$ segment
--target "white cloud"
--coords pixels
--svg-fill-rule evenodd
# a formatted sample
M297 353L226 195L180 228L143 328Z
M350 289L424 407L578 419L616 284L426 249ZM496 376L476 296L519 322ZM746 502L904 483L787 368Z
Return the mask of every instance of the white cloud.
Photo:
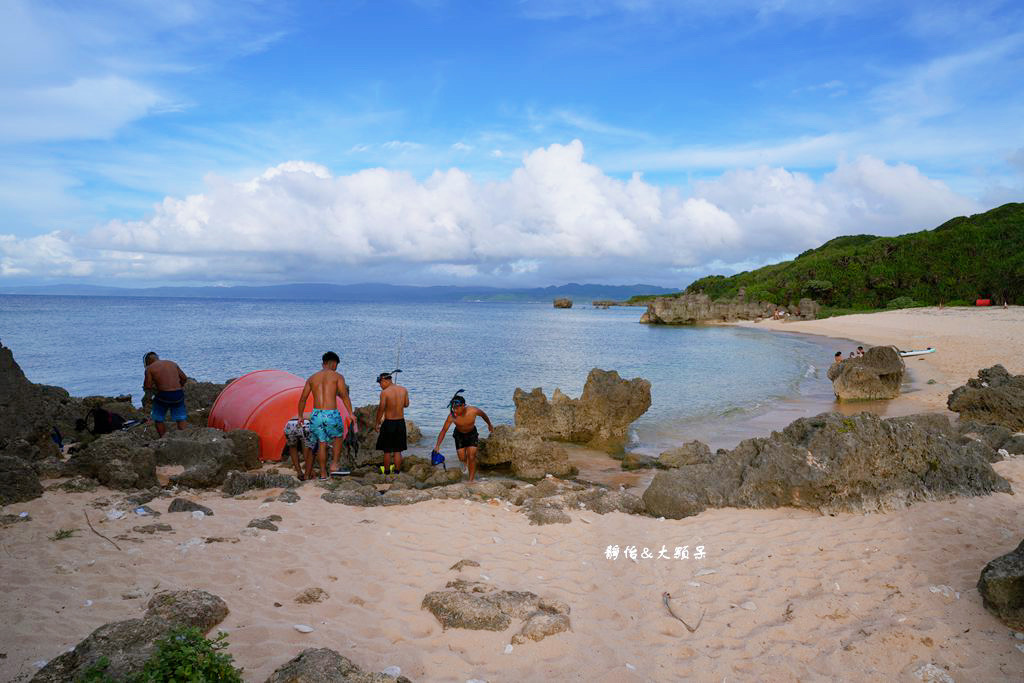
M505 282L582 277L593 280L665 281L713 262L762 261L808 248L839 234L869 232L892 234L933 227L955 215L975 211L978 206L907 164L891 165L869 156L842 163L820 180L773 166L731 171L713 180L698 182L688 197L675 188L653 185L638 174L621 181L584 160L582 142L534 149L506 179L485 183L458 169L436 172L421 182L406 172L377 168L335 177L325 166L303 161L286 162L240 184L208 176L204 193L162 201L144 221L112 221L81 238L58 233L22 240L7 235L1 244L4 274L48 278L79 275L144 280L264 281L307 280L311 274L337 281L364 281L395 265L403 281L434 281L447 277Z
M116 76L101 78L84 78L59 86L12 91L0 91L0 142L23 142L44 140L109 138L124 124L137 119L159 108L166 107L167 100L154 90L142 84Z

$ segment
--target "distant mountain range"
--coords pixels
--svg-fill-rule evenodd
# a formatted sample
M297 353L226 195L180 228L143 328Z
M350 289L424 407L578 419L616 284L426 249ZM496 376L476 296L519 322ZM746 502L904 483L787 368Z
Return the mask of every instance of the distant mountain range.
M587 303L593 300L610 300L623 301L637 295L656 295L673 293L679 290L650 285L624 285L570 284L537 288L508 289L491 287L431 286L412 286L371 283L343 285L313 283L258 286L215 286L128 288L75 284L9 287L0 287L0 294L66 296L85 296L244 299L327 300L340 300L365 303L380 302L449 302L472 301L501 302L549 302L557 297L566 297L580 303Z

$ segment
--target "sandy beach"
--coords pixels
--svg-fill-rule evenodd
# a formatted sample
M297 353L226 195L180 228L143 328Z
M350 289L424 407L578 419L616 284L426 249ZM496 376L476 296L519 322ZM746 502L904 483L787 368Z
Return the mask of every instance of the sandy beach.
M333 648L369 672L395 666L417 681L821 681L991 681L1024 679L1024 642L983 608L975 583L986 562L1017 547L1024 527L1024 509L1018 496L1003 494L919 504L888 514L826 516L798 509L754 510L716 509L679 521L573 509L571 523L534 527L515 505L494 499L436 500L405 506L364 508L327 503L314 483L305 483L297 503L266 502L282 490L253 491L235 499L213 492L189 495L216 513L203 519L167 511L169 497L150 502L160 518L136 517L119 492L102 489L89 493L46 492L40 499L4 507L2 514L28 513L31 519L0 529L0 566L5 577L0 634L0 679L21 681L104 623L141 616L149 597L162 589L204 589L225 599L231 612L219 628L229 633L230 651L247 680L260 681L307 646ZM945 395L981 368L999 362L1015 373L1024 370L1024 308L1004 310L920 309L789 324L761 322L760 327L911 347L937 346L940 352L909 363L920 390L907 395L921 410L944 409ZM563 601L571 607L571 631L507 649L519 622L503 632L447 630L420 604L424 596L459 577ZM1024 458L1014 457L993 466L1018 492L1024 484ZM666 590L674 596L673 609L692 625L704 614L702 626L692 634L666 612L661 597ZM283 518L277 531L246 529L250 520L275 514ZM314 586L330 596L321 603L298 604L295 596ZM658 559L659 551L688 545L690 559ZM131 529L155 522L170 524L172 531L144 534ZM98 531L119 543L120 551L87 529L84 510ZM58 529L79 529L70 539L49 540ZM449 569L461 559L476 560L479 568ZM620 553L635 545L642 555L635 563ZM129 511L120 519L107 518L114 507ZM605 557L608 546L619 546L618 559ZM295 631L296 623L313 627L311 634ZM703 545L706 558L692 556Z
M28 512L33 520L3 530L2 564L7 588L0 600L6 623L0 631L0 679L19 680L106 622L138 616L156 590L200 588L221 596L232 610L220 627L230 634L230 650L248 680L260 681L305 647L332 647L371 672L398 665L414 681L532 681L807 680L915 680L912 672L931 662L959 681L1018 680L1024 675L1023 643L982 608L975 584L985 562L1014 548L1024 527L1024 510L1015 496L1006 495L919 504L897 514L824 516L800 510L714 510L680 521L578 511L569 525L532 526L513 506L487 501L433 501L410 506L365 509L325 503L315 485L305 484L295 505L262 502L273 490L240 501L209 492L197 498L216 513L200 521L183 512L160 516L174 531L153 535L131 533L131 527L154 521L132 515L111 522L89 503L110 493L52 493L4 512ZM565 601L571 608L572 631L505 650L516 627L504 632L444 630L430 613L419 608L424 595L458 576ZM692 635L666 613L660 599L665 590L678 597L675 609L692 625L705 612L703 625ZM652 548L653 559L605 559L608 545ZM656 559L659 549L705 545L706 559ZM1024 460L1014 459L994 466L1018 490L1024 483ZM245 530L250 519L273 514L283 517L279 532ZM321 587L331 596L320 604L298 605L293 598L307 587ZM119 540L121 552L90 532L83 522L85 508L101 533ZM72 539L47 540L59 528L83 528ZM479 561L480 568L448 569L463 558ZM297 633L294 624L312 625L313 633ZM150 506L166 511L166 499Z
M866 314L841 316L821 320L788 322L769 320L737 323L744 326L817 335L851 340L869 345L895 345L902 349L920 349L936 347L937 353L906 359L915 389L900 398L919 404L921 410L945 411L947 394L976 375L978 370L998 363L1014 374L1024 373L1024 307L1014 306L1007 308L949 308L927 307ZM847 354L854 346L836 348Z

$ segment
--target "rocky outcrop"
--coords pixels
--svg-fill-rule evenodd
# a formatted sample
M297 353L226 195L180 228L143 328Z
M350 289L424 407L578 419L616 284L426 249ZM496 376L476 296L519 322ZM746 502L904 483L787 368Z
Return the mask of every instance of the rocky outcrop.
M556 388L550 402L539 387L527 392L517 388L514 394L516 427L522 427L540 438L587 444L592 447L614 451L619 450L628 439L629 426L648 410L651 403L651 386L649 381L639 378L624 380L614 371L607 371L594 368L589 374L580 399L571 399Z
M702 442L696 440L685 443L681 446L662 453L658 456L657 466L666 469L711 462L713 455L709 447Z
M113 680L126 680L139 673L156 648L155 641L178 626L195 627L205 634L224 619L228 612L227 604L218 597L203 590L161 592L152 598L144 617L106 624L96 629L73 649L54 658L31 679L35 683L62 683L80 680L84 673L104 658L109 662L104 672Z
M721 450L709 461L690 464L657 473L642 498L648 514L677 519L697 514L709 507L771 508L785 506L815 509L824 513L881 511L903 507L916 501L1010 492L1010 485L989 465L989 449L983 442L960 438L942 416L924 415L884 419L865 412L849 418L837 413L826 413L810 418L802 418L767 438L746 439L731 451Z
M498 424L486 439L481 440L479 454L479 462L484 465L509 465L514 476L528 480L542 479L548 474L559 477L567 477L575 472L563 447L550 441L546 441L524 428Z
M538 641L554 633L569 630L569 606L559 601L542 598L531 592L500 590L488 584L457 579L447 583L445 590L428 593L424 598L421 607L431 612L445 629L452 628L479 630L504 631L511 625L513 619L524 619L522 630L513 639L514 644L531 640Z
M231 471L225 479L222 488L223 493L233 496L240 495L250 490L257 489L285 488L290 489L299 487L301 482L293 476L285 474L268 472L245 472Z
M409 679L400 675L396 677L382 673L372 673L364 671L347 658L332 650L325 648L308 648L273 672L265 683L411 683Z
M0 507L14 503L28 501L40 497L43 493L43 488L35 471L28 463L21 459L9 456L0 456Z
M93 478L109 488L128 490L152 487L157 485L156 472L156 457L154 449L149 445L148 440L141 432L129 431L118 431L97 438L72 456L65 464L65 471L70 474L75 474Z
M981 573L977 586L983 600L984 607L1008 626L1017 631L1024 631L1024 540L1014 550L993 560L987 564Z
M7 455L33 461L55 456L60 452L52 437L55 429L65 438L73 436L76 419L83 418L86 410L80 399L73 398L62 388L31 383L16 362L11 349L0 345L0 455Z
M359 444L359 451L354 463L357 467L367 465L378 465L383 463L383 453L375 449L376 443L379 433L375 428L376 412L379 404L372 404L354 408L358 427L357 437ZM406 419L406 425L408 445L417 444L422 438L422 433L412 420Z
M970 420L989 425L998 425L1014 431L1024 431L1024 375L1011 375L1001 364L979 371L977 378L968 380L967 384L956 389L948 396L947 405L951 411L959 413L962 420Z
M641 323L674 325L688 325L713 322L731 322L739 320L752 320L771 316L776 306L770 302L748 301L743 297L713 301L706 294L685 294L677 297L658 297L648 302L647 309L640 321Z
M553 305L554 308L563 309L569 309L573 307L573 302L570 298L554 298Z
M827 373L829 379L833 382L834 392L839 400L878 400L898 398L906 367L902 358L894 347L873 347L868 349L863 357L846 359L832 364Z
M258 434L248 430L234 430L226 432L213 428L204 427L182 431L171 430L162 438L152 442L157 466L178 465L186 467L183 473L171 477L170 482L176 485L198 488L216 487L222 484L230 471L254 469L260 466L258 454Z

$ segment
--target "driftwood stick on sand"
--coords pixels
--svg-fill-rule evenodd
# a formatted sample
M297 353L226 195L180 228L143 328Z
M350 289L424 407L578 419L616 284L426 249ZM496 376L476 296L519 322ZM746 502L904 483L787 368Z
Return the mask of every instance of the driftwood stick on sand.
M694 633L700 626L707 610L703 611L696 626L694 627L689 626L685 621L674 613L670 604L671 596L667 591L662 594L663 603L671 616L681 622L687 629L690 633Z
M90 529L93 533L107 541L113 545L117 550L121 551L121 549L114 541L100 533L94 528L90 521L88 517L87 511L83 510L83 513Z

